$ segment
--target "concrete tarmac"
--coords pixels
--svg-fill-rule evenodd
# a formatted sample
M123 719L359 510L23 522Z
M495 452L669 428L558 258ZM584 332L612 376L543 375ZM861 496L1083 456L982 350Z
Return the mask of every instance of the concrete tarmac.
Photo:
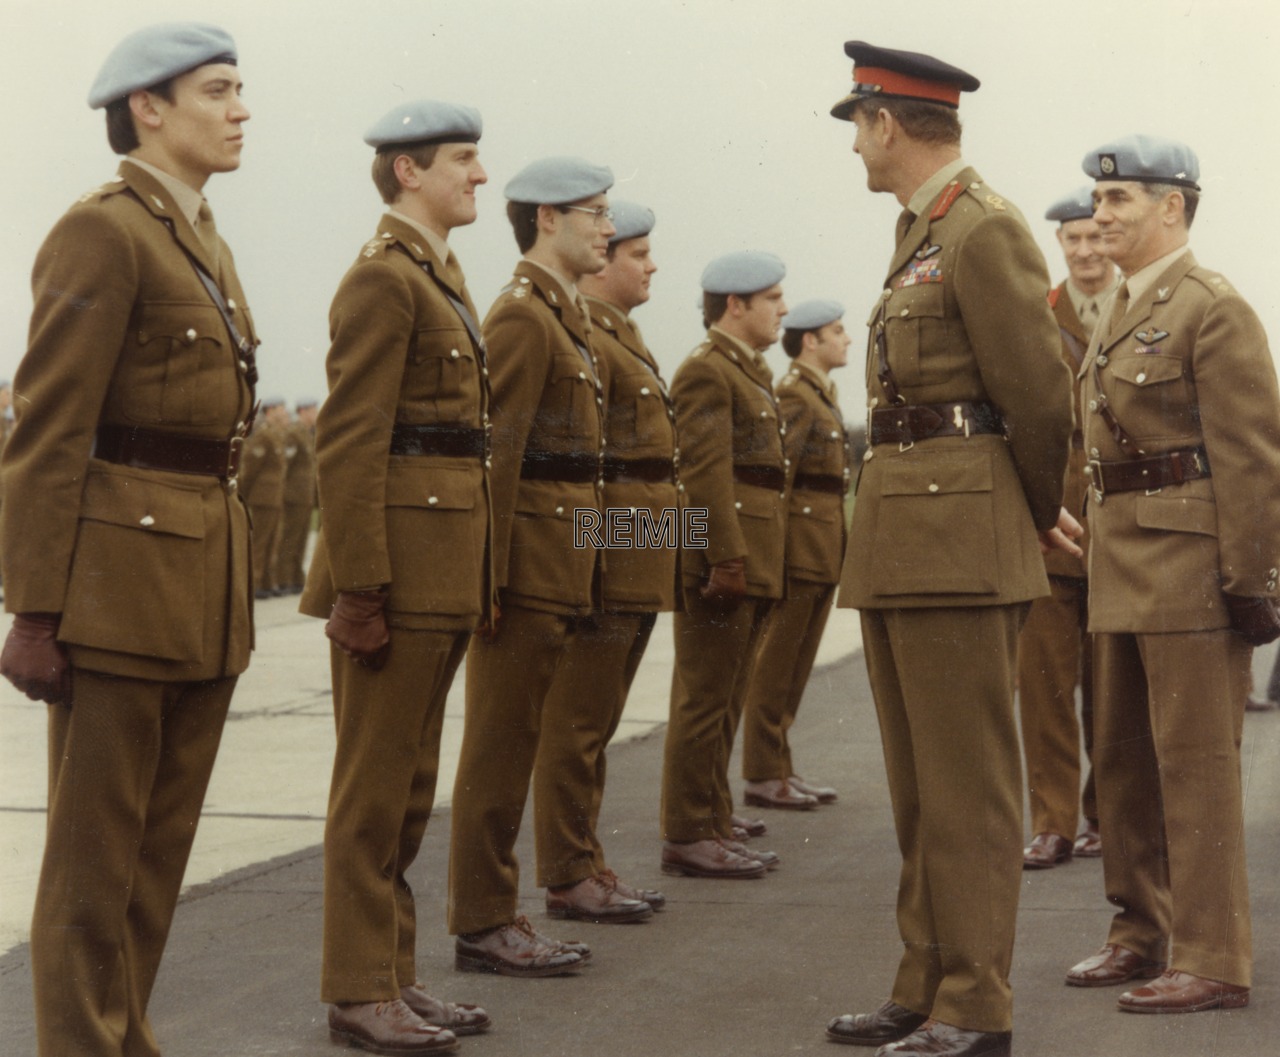
M601 827L612 866L631 883L665 890L669 907L646 923L609 927L548 920L533 881L531 841L521 836L522 910L546 934L591 942L594 962L577 976L529 981L455 972L445 918L449 810L438 809L410 877L418 900L418 975L438 996L485 1005L496 1023L490 1034L463 1039L462 1052L483 1057L578 1055L733 1057L839 1052L822 1035L834 1014L871 1009L886 998L901 947L894 920L898 860L875 718L861 655L831 646L841 657L816 670L791 740L805 776L839 787L839 803L804 813L763 812L770 834L753 842L781 854L783 867L759 881L716 881L661 875L656 807L664 737L658 727L613 748ZM227 859L263 846L254 816L310 840L276 856L263 855L184 892L151 1006L152 1022L166 1057L324 1055L344 1052L330 1042L318 993L322 891L320 823L310 805L329 772L305 776L326 724L331 759L332 727L322 672L311 686L271 686L240 696L219 764L227 781L201 828L236 822L244 848L222 841ZM1014 969L1016 1054L1020 1057L1231 1057L1277 1053L1280 1019L1280 711L1247 716L1243 751L1255 953L1255 982L1249 1009L1178 1016L1138 1016L1115 1011L1116 989L1066 988L1064 970L1103 943L1109 918L1099 860L1083 860L1025 876ZM0 1054L34 1055L28 951L21 942L0 959ZM294 621L282 600L260 610L264 654L287 653L291 642L310 657L319 623ZM260 733L274 725L273 750L283 755L278 775L251 773L236 763L236 723ZM644 693L661 700L670 671L658 652L646 667ZM5 755L2 809L10 806L14 774L39 770L28 760L14 772L12 743ZM1264 686L1273 649L1255 658L1257 680ZM0 816L6 846L11 840L12 810ZM288 763L292 738L300 739L299 760ZM38 840L22 856L38 860ZM30 797L42 806L42 785Z

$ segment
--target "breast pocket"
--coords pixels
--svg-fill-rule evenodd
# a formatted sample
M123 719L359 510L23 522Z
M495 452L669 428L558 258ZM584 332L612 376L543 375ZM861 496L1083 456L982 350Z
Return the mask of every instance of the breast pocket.
M402 390L401 421L417 423L446 422L478 423L480 415L480 366L476 360L474 348L464 329L450 328L423 328L416 331Z
M187 303L146 303L139 307L136 320L134 346L121 363L116 383L121 408L129 420L139 424L200 425L234 422L238 410L237 363L223 319L213 304Z
M1125 430L1138 439L1176 439L1196 435L1198 431L1193 388L1185 376L1181 357L1155 353L1113 355L1103 371L1104 380L1109 373L1115 384L1105 387L1115 416Z
M992 594L998 590L993 474L990 454L981 452L949 454L903 455L881 466L881 487L876 518L872 588L876 595L945 594Z
M89 472L82 496L79 525L60 636L68 642L105 650L193 663L201 661L205 604L204 516L201 491L122 472Z
M577 436L587 432L586 424L595 418L597 393L594 378L582 356L576 353L555 355L550 369L548 389L539 412L539 430L548 434L556 436Z
M947 348L947 328L944 287L940 282L926 282L894 290L885 308L885 324L889 365L898 384L904 386L927 384L946 374L946 365L932 360L932 356L939 350Z

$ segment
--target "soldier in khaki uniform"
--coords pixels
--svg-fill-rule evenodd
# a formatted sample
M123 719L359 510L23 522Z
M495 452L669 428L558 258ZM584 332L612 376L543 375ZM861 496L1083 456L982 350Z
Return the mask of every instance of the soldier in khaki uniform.
M807 782L795 772L788 740L828 620L844 552L846 532L843 500L850 478L848 441L830 370L846 365L850 339L843 324L844 307L835 301L810 301L797 305L783 320L782 348L794 363L776 386L783 423L788 500L785 598L770 611L752 665L743 718L743 750L744 802L754 806L806 810L837 800L836 790Z
M467 657L466 720L452 807L449 928L456 936L456 967L523 977L561 974L579 968L591 953L583 944L562 944L538 934L518 911L518 865L514 851L541 737L544 704L575 637L601 602L599 550L588 540L575 545L576 511L601 511L605 374L588 341L592 326L576 282L605 268L609 238L615 233L605 193L614 181L610 170L569 156L531 162L507 184L508 214L523 258L484 321L492 384L495 570L501 608L486 633L474 639Z
M1239 751L1252 648L1280 635L1277 601L1280 563L1280 397L1265 333L1253 310L1221 275L1199 267L1187 244L1198 201L1199 161L1183 143L1133 135L1097 148L1085 157L1106 252L1125 277L1091 343L1083 366L1084 442L1090 458L1090 629L1095 635L1095 758L1107 899L1117 909L1104 948L1069 971L1067 983L1094 986L1158 977L1119 996L1120 1010L1174 1014L1248 1004L1252 962Z
M274 597L278 586L277 569L287 464L285 432L288 420L288 413L283 397L273 396L262 401L256 423L245 444L242 460L241 493L249 508L252 524L253 571L255 596L259 600Z
M628 513L626 537L632 545L604 549L603 607L572 636L542 710L542 731L534 773L538 883L547 889L547 909L553 917L613 923L644 920L666 904L662 892L636 888L622 881L607 865L597 826L605 785L605 749L620 720L632 682L642 659L659 611L671 611L675 603L677 549L674 540L644 544L634 511L649 511L656 526L665 511L679 512L674 406L658 368L629 312L647 301L654 265L648 239L656 218L650 209L632 202L612 202L614 234L609 240L608 263L601 273L583 276L579 284L591 316L593 349L607 374L604 512ZM601 544L607 544L608 522L600 526Z
M486 467L489 396L485 352L462 271L447 242L451 229L475 222L477 187L488 179L477 155L482 121L475 109L430 99L398 105L367 132L364 141L376 149L372 178L389 209L340 284L330 310L329 393L317 422L317 458L323 529L300 606L304 613L328 619L337 739L325 837L324 951L321 990L333 1038L380 1053L417 1054L453 1049L458 1035L484 1031L490 1022L483 1009L437 1000L419 983L415 966L416 912L406 874L415 859L433 807L446 697L474 627L491 618L490 507Z
M1081 559L1056 548L1044 556L1051 594L1034 600L1019 639L1018 679L1021 732L1027 771L1032 840L1024 850L1024 869L1048 869L1075 856L1094 858L1101 856L1094 774L1091 768L1081 795L1081 727L1087 757L1093 757L1092 639L1088 632L1087 532L1077 542L1086 555ZM1093 219L1091 189L1086 187L1061 198L1046 211L1045 218L1059 224L1056 234L1068 265L1069 278L1049 292L1049 303L1060 331L1062 357L1074 377L1079 370L1102 305L1117 285L1114 265L1102 254L1101 234ZM1063 505L1084 524L1085 465L1078 377L1072 394L1077 424L1072 436ZM1079 684L1082 699L1080 721L1076 721L1075 692ZM1086 825L1072 844L1082 809Z
M677 370L672 389L681 444L681 474L687 506L708 511L705 546L685 540L682 555L682 607L674 619L676 654L664 763L661 812L663 835L662 870L698 877L755 878L779 863L775 853L751 850L734 839L729 760L748 685L750 662L771 604L782 595L786 516L782 423L763 351L775 342L786 310L782 292L783 263L772 254L744 251L714 259L701 275L707 336Z
M893 1042L893 1054L1004 1055L1011 1053L1012 1001L1009 976L1021 874L1022 780L1013 697L1017 637L1031 599L1048 593L1040 546L1070 544L1079 527L1060 506L1072 421L1069 373L1058 355L1059 338L1044 296L1049 284L1045 264L1021 215L961 159L957 113L960 93L978 88L977 78L931 57L851 42L844 49L855 62L853 91L831 113L856 125L854 149L865 165L869 189L892 193L904 207L882 293L871 312L868 356L869 450L861 471L838 604L861 609L864 649L884 744L886 767L903 866L896 907L904 950L890 1000L872 1013L835 1018L827 1029L831 1039L865 1045Z
M17 615L0 659L0 671L31 698L49 702L49 802L46 843L30 937L37 1029L41 1057L156 1057L160 1051L146 1015L234 685L249 661L252 638L248 519L234 484L240 445L253 402L255 336L230 250L217 235L202 189L211 174L238 169L248 111L242 106L234 43L223 30L199 23L171 23L137 30L111 52L89 95L92 108L106 107L109 143L126 157L114 179L85 195L59 220L40 250L33 272L34 307L29 347L15 380L20 414L3 460L6 607Z
M305 581L304 559L318 497L315 461L315 429L318 407L313 399L296 404L296 418L287 428L285 453L287 466L285 475L283 516L277 566L277 578L283 593L300 594Z

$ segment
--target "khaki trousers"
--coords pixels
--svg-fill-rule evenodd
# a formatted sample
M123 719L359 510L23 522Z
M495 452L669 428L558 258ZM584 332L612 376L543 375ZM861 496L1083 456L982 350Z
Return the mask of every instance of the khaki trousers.
M643 657L657 614L602 613L580 624L570 640L543 706L540 738L533 776L538 882L539 887L569 886L603 871L607 865L597 828L606 778L606 748L617 729L633 679Z
M665 745L661 815L664 840L686 842L732 836L732 796L728 776L729 762L748 687L751 660L773 600L749 597L730 610L703 600L696 586L685 586L683 611L674 615L675 654L669 723Z
M1093 642L1087 631L1088 580L1081 578L1050 576L1051 596L1034 600L1019 640L1018 689L1023 746L1026 762L1032 834L1051 833L1073 840L1082 804L1085 819L1098 822L1095 776L1091 767L1081 796L1080 732L1083 726L1086 757L1092 761L1093 733ZM1076 721L1075 686L1081 686L1082 705L1080 723Z
M1022 870L1022 774L1013 700L1013 678L1019 630L1028 610L1026 604L983 607L863 610L861 620L866 660L881 730L888 781L902 861L896 916L905 949L891 994L893 1002L951 1025L987 1033L1012 1030L1012 995L1009 979Z
M271 590L278 586L277 563L280 545L280 534L283 511L282 506L260 505L255 504L250 507L254 587L254 591Z
M1245 987L1251 984L1251 931L1244 842L1240 747L1252 649L1235 633L1225 630L1181 633L1096 635L1096 765L1106 895L1120 909L1113 919L1108 940L1161 962L1168 952L1170 967L1203 977Z
M788 740L814 663L830 613L835 586L789 579L786 598L774 604L764 627L752 666L743 716L743 776L747 781L785 780L796 773Z
M337 740L324 841L324 922L321 1000L325 1002L370 1002L399 998L399 987L415 984L416 921L414 896L405 876L419 849L433 807L446 698L470 637L469 633L394 629L385 667L376 671L351 661L335 644L330 647Z
M497 636L491 642L474 637L467 656L466 718L453 799L449 883L449 930L453 935L474 933L513 922L518 914L519 866L514 850L528 796L539 743L544 703L582 620L508 604L503 607Z
M39 1054L43 1057L154 1057L160 1053L147 1016L147 1008L163 953L236 678L191 683L168 683L119 677L78 669L73 671L72 704L49 706L49 805L46 841L30 940Z
M304 559L311 526L313 507L303 503L286 503L283 509L278 556L276 566L278 585L288 587L303 586L306 578Z

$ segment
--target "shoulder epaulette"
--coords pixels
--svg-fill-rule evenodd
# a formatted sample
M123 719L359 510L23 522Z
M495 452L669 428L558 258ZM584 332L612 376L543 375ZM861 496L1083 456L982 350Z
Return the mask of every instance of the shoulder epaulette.
M1215 296L1235 293L1234 288L1223 276L1215 272L1197 266L1189 272L1188 276L1197 280Z
M105 183L81 195L77 200L77 204L84 204L94 200L107 197L125 190L127 186L122 176L116 176Z

